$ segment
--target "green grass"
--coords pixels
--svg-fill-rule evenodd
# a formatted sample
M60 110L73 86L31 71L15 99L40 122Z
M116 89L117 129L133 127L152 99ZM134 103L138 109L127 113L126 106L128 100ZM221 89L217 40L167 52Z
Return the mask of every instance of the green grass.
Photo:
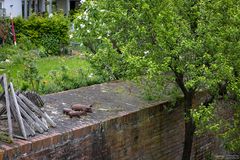
M37 62L37 68L39 68L39 74L44 76L47 79L49 79L49 71L56 70L60 70L61 66L64 66L67 67L71 72L72 70L71 74L74 74L74 71L76 71L81 68L85 74L86 73L90 72L93 70L90 65L88 61L84 60L77 56L72 56L70 57L55 57L39 59Z
M72 89L74 88L99 82L100 77L97 76L92 73L94 73L94 69L93 69L88 61L77 55L73 56L65 56L38 58L36 60L36 66L39 74L42 78L41 79L41 84L44 84L47 89L45 87L45 91L40 91L40 93L48 93L65 90L66 89ZM7 63L2 64L2 68L6 68L0 72L5 73L3 72L7 73L8 77L8 80L13 82L15 88L20 89L21 89L23 85L23 84L27 82L22 78L22 76L24 72L24 65L21 63L14 62L16 63L11 63L7 64ZM63 82L63 87L62 85L60 89L58 86L54 86L55 81L54 80L59 79L65 70L63 71L62 67L66 68L66 73L69 78L70 78L67 83ZM56 79L54 78L56 77L51 76L54 71L55 75L57 73ZM71 80L75 80L78 81L74 84L72 84ZM79 75L81 74L85 76L83 76ZM92 75L94 76L89 76Z
M89 70L93 70L92 69L89 63L89 62L83 59L78 56L64 56L60 57L52 57L38 58L36 61L36 65L38 69L40 75L44 76L44 78L48 79L49 77L49 71L55 70L59 70L61 66L64 66L70 69L71 70L75 70L81 68L85 71ZM18 78L18 74L22 73L24 69L23 66L23 64L12 64L10 65L6 65L6 69L10 76L15 79Z
M49 73L54 70L55 71L59 71L63 65L64 66L66 67L71 71L73 71L70 73L74 74L73 70L74 71L75 71L81 68L83 71L84 72L89 72L93 70L90 65L89 62L83 59L78 56L63 56L61 57L52 57L38 58L36 61L36 65L40 75L42 76L44 80L49 80L50 78ZM9 77L14 81L18 81L24 69L23 66L24 68L23 64L14 64L12 65L8 65L7 64L5 73L7 71Z

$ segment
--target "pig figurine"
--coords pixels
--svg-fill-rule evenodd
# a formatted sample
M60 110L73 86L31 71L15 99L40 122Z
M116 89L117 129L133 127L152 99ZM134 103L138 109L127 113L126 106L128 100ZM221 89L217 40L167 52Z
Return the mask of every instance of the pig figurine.
M92 110L92 105L88 105L78 104L73 104L71 107L72 110L77 111L82 111L90 113L94 112Z
M76 117L80 118L81 116L85 116L88 114L84 111L71 111L67 114L71 117L69 118Z

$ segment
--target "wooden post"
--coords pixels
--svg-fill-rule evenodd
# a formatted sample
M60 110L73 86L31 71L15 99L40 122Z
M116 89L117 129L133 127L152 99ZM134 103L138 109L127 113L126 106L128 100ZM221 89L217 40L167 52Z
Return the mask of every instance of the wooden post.
M27 113L28 113L28 114L37 124L41 126L42 129L43 127L44 131L47 131L48 130L48 126L46 125L34 114L22 100L17 96L16 97L18 102L21 106L23 110Z
M11 108L11 112L13 116L13 118L17 121L18 121L16 109L13 103L13 99L14 98L10 97L10 106L13 106ZM32 134L29 133L32 132L28 129L30 128L26 128L26 134L27 136ZM30 125L28 125L28 123L27 125L24 119L22 119L23 121L23 123L25 127Z
M12 135L16 138L24 140L26 140L28 139L21 136L13 134L15 135Z
M6 113L6 108L4 106L0 111L0 116Z
M13 86L13 85L10 81L10 88L13 99L13 102L17 113L17 117L20 127L22 134L24 138L28 138L27 137L25 129L21 115L18 103L17 102L16 96Z
M29 128L33 128L31 127L35 128L32 130L36 129L39 133L43 133L45 131L30 117L20 106L20 110L21 114L25 117L26 124L27 122L29 124Z
M3 76L3 86L5 94L6 107L8 120L8 126L9 136L12 141L13 138L13 130L12 125L11 112L10 105L9 96L8 87L6 75L5 73Z
M23 122L27 132L28 137L29 136L34 136L36 134L33 128L31 128L31 126L27 123L28 122L23 119Z
M4 90L3 92L0 96L0 100L4 97L5 93Z
M39 115L46 119L46 120L52 127L56 127L56 125L49 116L40 109L27 98L22 94L20 92L19 96L24 103L33 111L37 113Z

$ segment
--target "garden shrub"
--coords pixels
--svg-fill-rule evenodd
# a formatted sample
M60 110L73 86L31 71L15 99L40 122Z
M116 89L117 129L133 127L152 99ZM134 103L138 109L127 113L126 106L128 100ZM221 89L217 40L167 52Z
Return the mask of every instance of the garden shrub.
M24 67L23 73L21 74L21 78L25 80L22 85L21 90L27 90L29 87L32 90L37 91L39 90L39 86L42 78L39 74L38 67L37 69L36 62L36 58L33 53L32 56L26 56L24 59L23 67ZM31 55L31 54L32 53L28 54Z
M6 45L0 48L0 61L6 61L4 60L8 59L13 55L17 54L18 52L17 48L15 47L10 47L7 45Z
M2 45L6 43L9 44L13 44L13 41L12 36L10 32L11 31L11 27L10 23L11 23L9 18L1 18L0 21L1 24L0 29L0 44Z
M33 15L31 16L27 20L20 17L15 18L14 20L17 39L21 39L26 36L32 42L38 47L44 47L44 51L49 55L57 55L61 53L62 48L67 45L69 44L69 35L68 35L70 23L68 19L62 14L61 13L57 13L50 17Z

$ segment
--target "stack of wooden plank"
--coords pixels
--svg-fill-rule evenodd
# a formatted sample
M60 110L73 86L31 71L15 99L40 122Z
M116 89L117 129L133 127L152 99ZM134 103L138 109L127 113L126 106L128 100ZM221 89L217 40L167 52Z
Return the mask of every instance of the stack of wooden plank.
M4 93L0 94L0 100L3 100L4 103L2 108L0 108L0 116L5 115L7 115L8 123L8 130L9 136L12 140L13 138L14 137L23 139L27 139L29 136L33 136L37 134L35 132L42 133L49 130L49 126L56 127L56 125L46 112L45 112L40 108L36 105L36 101L42 105L43 105L39 98L30 97L23 93L17 92L14 91L14 88L12 83L11 82L8 84L6 75L4 74L5 75L0 75L0 82L3 89L3 92ZM12 125L13 119L17 122L18 125L21 132L21 135L14 134ZM29 95L33 95L35 94L31 94ZM35 102L34 101L35 98Z

